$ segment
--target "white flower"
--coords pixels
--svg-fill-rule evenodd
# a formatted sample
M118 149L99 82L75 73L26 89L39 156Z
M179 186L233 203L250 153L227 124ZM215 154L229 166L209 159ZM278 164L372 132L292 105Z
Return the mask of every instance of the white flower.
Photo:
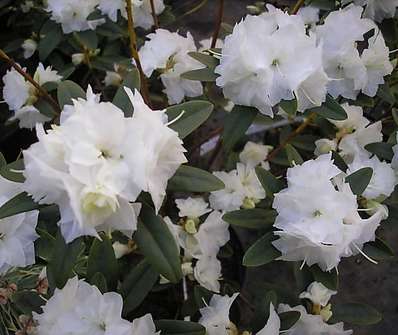
M123 79L119 73L114 71L106 71L106 75L104 79L104 82L105 86L118 86L122 83Z
M307 28L311 29L310 30L314 29L316 25L319 21L319 15L320 9L316 7L310 6L304 6L306 7L301 7L298 12L297 15L301 17L303 21Z
M72 63L77 66L78 65L79 65L84 61L85 55L82 53L75 53L71 55L72 59Z
M273 116L272 107L282 100L290 100L296 97L298 102L298 110L303 111L311 107L318 106L325 100L327 77L323 69L321 47L316 45L315 36L308 36L303 22L299 16L295 15L291 16L267 4L268 11L258 16L249 15L234 27L232 34L227 36L224 43L220 65L216 67L215 72L221 75L216 80L217 85L223 88L224 96L236 104L256 107L264 114Z
M27 128L31 129L35 127L36 123L43 123L52 119L40 113L38 109L32 104L36 103L39 98L39 93L34 86L23 78L13 67L10 71L9 69L3 79L4 84L3 91L3 96L10 109L14 111L14 116L10 118L11 120L18 119L20 128ZM57 71L51 69L51 67L44 68L44 66L40 63L35 72L33 79L41 86L48 82L58 82L63 78L57 74Z
M329 119L329 121L335 125L339 130L342 130L347 133L350 133L355 130L364 128L371 123L367 118L363 116L363 111L362 107L358 106L350 105L348 103L344 103L340 105L345 111L347 115L346 119L341 121L333 120Z
M38 44L37 43L35 40L31 39L27 39L23 42L22 47L24 50L24 58L27 59L31 57L37 49Z
M231 297L227 296L213 295L210 301L208 306L200 309L201 317L198 322L205 327L207 335L228 335L228 329L230 328L229 311L234 301L239 293L234 293Z
M129 333L132 335L136 334L145 335L156 335L160 334L160 331L156 333L156 328L152 318L151 314L147 314L139 318L134 319L132 323L132 331ZM128 335L130 334L125 334Z
M397 183L395 173L390 164L381 161L375 156L369 159L364 159L360 157L355 157L352 163L348 165L349 168L347 172L349 174L353 173L358 170L363 168L368 167L372 168L373 172L372 177L368 185L362 195L366 198L370 200L383 200L391 195Z
M396 10L398 6L398 0L354 0L354 4L361 6L366 6L364 13L364 17L372 19L379 22L386 18L393 18L395 14ZM346 3L351 0L346 0L342 3Z
M275 309L272 303L270 303L269 316L268 320L266 324L260 331L255 334L257 335L279 335L281 322L279 317L275 310Z
M329 289L325 287L322 283L318 282L314 281L316 282L313 282L308 286L306 291L302 292L299 296L300 299L308 299L314 304L319 305L323 307L327 306L327 305L329 301L333 295L337 294L337 292Z
M295 311L300 312L301 315L300 318L293 327L285 332L285 334L290 335L316 335L320 334L325 335L349 335L354 332L351 330L344 330L344 325L342 322L334 324L328 324L324 321L320 315L314 315L308 314L305 308L300 305L292 308L288 305L280 304L278 308L278 312L284 312Z
M134 25L137 27L141 27L145 29L150 29L154 24L150 0L132 0L132 8ZM99 8L103 14L107 15L112 21L116 22L119 10L123 18L127 19L127 15L126 4L124 0L99 0ZM164 11L165 7L163 0L153 0L156 15L160 14Z
M4 274L8 270L13 267L22 267L36 263L35 262L34 242L38 237L35 230L39 213L36 209L32 211L26 212L0 219L0 274ZM1 176L0 177L0 207L16 195L22 192L21 189L20 184L10 181Z
M105 23L105 19L88 20L89 15L94 12L99 3L99 0L87 0L83 1L77 0L48 0L46 10L51 13L51 19L62 25L63 32L66 34L76 31L94 30L99 25Z
M239 156L240 161L250 168L253 168L260 164L269 171L270 168L268 162L264 162L266 159L272 147L261 144L253 143L255 142L248 141Z
M220 285L219 281L221 278L221 264L219 260L218 260L216 256L202 255L196 263L194 269L194 277L200 285L210 291L214 292L219 293L220 289Z
M198 218L207 213L211 211L211 210L212 209L208 208L208 203L204 201L204 199L200 197L198 198L193 198L189 197L186 199L176 199L175 202L179 210L179 216L182 217L194 218Z
M211 192L209 199L210 204L213 209L228 211L236 210L245 205L245 199L252 209L259 200L266 198L265 192L256 175L254 168L241 163L237 163L237 168L227 173L228 172L221 171L212 173L221 180L222 180L225 185L224 189L217 191Z
M202 95L203 91L202 84L198 81L187 80L180 77L181 73L205 67L188 55L188 52L197 51L192 35L188 32L186 38L177 33L173 33L164 29L157 29L154 33L147 35L148 39L139 51L140 58L145 76L150 77L154 70L159 70L161 73L160 77L165 88L163 92L167 94L168 98L170 104L175 104L181 102L185 96L194 97Z
M121 317L123 302L122 297L118 294L114 292L110 292L102 294L97 287L89 284L84 281L74 277L67 282L63 289L56 289L53 296L47 301L46 305L42 307L43 313L39 314L33 312L33 318L38 324L37 329L39 334L44 335L56 334L97 335L103 334L122 335L128 335L131 331L131 323Z

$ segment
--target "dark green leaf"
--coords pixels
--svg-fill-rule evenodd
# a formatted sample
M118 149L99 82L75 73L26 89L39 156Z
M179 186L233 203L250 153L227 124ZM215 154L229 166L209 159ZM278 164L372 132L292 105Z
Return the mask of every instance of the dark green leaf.
M326 98L326 101L321 106L313 109L311 110L315 112L321 116L327 118L327 119L338 120L343 120L347 119L347 114L344 109L333 97L328 94Z
M203 69L198 69L189 71L181 74L181 78L189 80L207 82L214 82L218 76L218 75L214 73L211 69L207 68L201 68Z
M364 304L354 303L347 303L345 304L334 304L332 310L333 314L332 319L334 321L340 321L362 326L371 325L379 323L382 319L382 314L372 307Z
M7 179L8 180L20 183L24 183L25 179L22 172L24 168L24 164L22 159L20 159L16 161L0 167L0 175Z
M159 320L155 321L156 329L161 332L162 335L205 335L206 329L201 325L199 323L186 321L176 320Z
M86 95L82 88L78 85L71 81L67 80L59 83L58 86L57 94L58 102L61 108L63 108L63 106L67 104L71 105L72 103L72 99L83 98L87 97L86 96Z
M384 101L391 105L394 105L396 101L396 100L392 91L387 82L384 84L379 86L378 93L377 91L377 96L381 98Z
M336 270L334 269L329 272L323 271L316 265L312 265L309 269L314 278L314 281L320 282L321 283L326 287L331 290L337 291L338 289L338 275Z
M394 154L392 149L393 145L389 143L383 142L379 142L375 143L371 143L365 146L365 149L373 154L375 154L378 158L391 161L393 157Z
M266 192L267 196L272 198L273 196L284 188L284 185L282 181L278 179L270 172L261 167L256 167L255 171L258 178L261 184Z
M266 234L254 243L246 252L243 258L243 265L250 267L264 265L271 262L281 256L281 253L273 246L271 242L275 239L275 237L272 232Z
M54 108L43 98L39 98L39 99L34 105L39 111L42 114L48 117L52 118L58 115L57 112L55 112Z
M246 228L253 229L266 229L272 227L276 216L275 210L268 210L257 208L252 209L245 209L233 211L227 213L223 216L223 220L230 224Z
M213 69L219 64L219 60L216 58L210 55L200 52L188 52L188 55L206 66L211 69Z
M297 100L295 99L291 100L282 100L279 104L280 107L288 114L293 116L296 115L297 109Z
M149 293L159 277L159 275L149 263L145 259L133 268L124 280L122 284L121 291L123 298L124 296L123 314L126 315L140 305L144 300L148 293Z
M201 286L198 285L194 287L194 293L195 301L198 307L198 308L202 308L208 306L213 294L212 292L206 289Z
M50 20L48 20L43 26L40 32L40 40L38 46L39 57L41 61L44 61L50 54L60 43L63 37L62 31L60 25Z
M333 163L341 170L344 172L346 172L348 168L348 167L343 158L335 151L333 151L332 154Z
M135 238L140 249L148 261L154 268L157 271L169 280L174 283L178 282L181 278L182 274L179 250L176 244L173 236L169 230L166 224L161 217L156 215L153 209L144 204L141 210L139 223Z
M33 311L34 312L39 313L43 310L41 310L41 306L45 304L47 302L43 299L42 299L38 293L34 291L16 291L12 296L12 301L18 308L23 314L31 315Z
M254 120L257 115L257 110L251 107L235 106L225 119L224 130L222 135L223 145L226 151L230 151L234 146L244 135L247 130Z
M210 102L204 101L190 101L185 103L184 103L167 108L166 112L168 116L168 120L171 121L178 118L178 120L174 122L169 127L178 132L180 138L184 138L190 134L208 119L212 112L214 107Z
M185 165L182 165L177 171L175 175L169 180L168 185L168 190L172 191L193 192L210 192L219 190L224 188L225 186L223 182L212 174L206 171L193 167Z
M280 314L279 313L280 323L281 321L280 331L285 331L293 327L300 318L301 314L300 312L294 311L290 311L288 312L284 312Z
M5 203L0 207L0 219L1 219L21 213L28 212L39 208L39 205L33 201L33 199L25 192L24 192L17 195Z
M378 238L375 239L377 240L369 242L365 244L362 251L368 256L372 259L377 261L386 260L391 260L395 255L393 250L382 240Z
M128 72L124 79L122 85L118 89L113 99L113 103L123 111L126 117L129 117L133 115L133 107L131 102L126 92L125 91L124 87L128 87L134 92L135 89L140 90L140 78L138 70L134 68L129 72Z
M304 162L301 156L298 152L291 144L287 144L285 147L286 152L287 154L288 162L289 162L291 166L299 165L303 163Z
M39 233L40 237L39 239L35 241L35 251L37 256L45 260L45 261L49 261L51 259L53 250L55 246L56 239L46 231L41 229L37 229L38 233Z
M97 272L91 277L90 282L91 284L96 286L101 292L101 293L105 293L108 292L107 280L103 274L99 272Z
M75 38L79 41L79 43L83 45L87 48L93 50L97 49L98 43L98 38L96 33L95 30L88 30L84 31L76 32L74 34Z
M345 178L345 181L349 183L351 189L354 194L359 196L360 195L364 192L368 185L372 177L373 173L373 169L369 167L365 167L356 171Z
M292 139L290 142L295 148L313 153L316 147L315 142L318 138L317 136L309 135L299 135Z

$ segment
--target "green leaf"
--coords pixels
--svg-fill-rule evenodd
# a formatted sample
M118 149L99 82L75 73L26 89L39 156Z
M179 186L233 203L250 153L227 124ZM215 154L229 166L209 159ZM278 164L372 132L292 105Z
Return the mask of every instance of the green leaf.
M332 151L332 157L334 165L335 165L341 170L345 172L347 171L348 167L344 160L340 155L340 154L335 151Z
M198 285L194 287L194 293L195 301L199 309L207 306L209 303L213 295L214 294L210 291L201 286Z
M392 91L387 82L384 84L379 86L379 88L377 92L377 96L381 98L384 101L391 105L394 105L396 101L396 100Z
M393 250L387 245L385 241L381 240L380 238L376 238L376 240L374 241L369 242L365 244L362 250L366 255L373 259L377 261L387 260L391 260L395 255Z
M338 275L336 270L334 269L329 272L323 271L316 265L312 265L309 269L315 281L322 283L324 286L331 290L336 291L338 290Z
M102 241L96 238L94 240L91 246L87 266L87 277L90 283L93 276L98 272L104 275L108 288L111 289L115 288L117 283L118 277L118 266L111 240L104 234L101 234Z
M297 109L297 100L295 99L291 100L282 100L279 104L280 107L288 114L293 116L296 115Z
M197 100L199 101L192 101L173 106L167 108L166 113L170 122L176 119L178 120L174 122L169 126L178 133L181 140L190 134L207 120L211 114L213 110L214 106L210 102Z
M87 97L86 96L86 95L82 88L78 85L71 81L67 80L59 83L58 86L57 94L58 102L61 108L63 108L63 106L67 104L71 105L72 104L72 99L83 98Z
M272 227L275 220L276 214L275 210L268 210L257 208L252 209L245 209L233 211L227 213L223 216L223 220L230 224L245 228L254 229L266 229Z
M84 249L84 244L81 238L76 239L72 242L66 245L64 238L59 230L56 237L55 246L52 256L47 266L47 274L50 288L53 289L56 287L59 288L63 288L66 283L68 279L74 276L73 269L77 261L78 257Z
M188 55L201 63L209 68L213 70L219 63L219 60L216 58L210 55L200 52L188 52Z
M387 160L391 161L393 157L394 154L392 149L393 145L389 143L383 142L378 142L376 143L372 143L365 145L365 149L373 154L375 154L378 158Z
M21 213L27 212L38 209L39 205L33 201L33 200L25 191L15 196L5 203L0 207L0 219L8 217Z
M91 284L96 286L101 292L101 293L105 293L108 292L108 288L106 279L104 275L102 273L98 272L91 277L90 282Z
M33 291L18 291L11 295L12 302L18 307L18 309L24 314L31 315L33 311L34 312L39 313L42 311L41 308L46 302L37 292Z
M140 78L138 70L134 68L129 72L128 72L124 79L122 84L118 89L113 99L113 103L123 111L126 117L129 117L133 115L133 107L131 102L126 92L125 91L124 87L128 87L134 92L135 89L140 90Z
M38 44L38 49L40 61L45 61L52 51L59 45L62 40L63 36L61 28L59 24L57 24L51 20L48 20L43 26L40 32L40 40Z
M347 119L347 114L344 109L333 97L328 94L326 97L326 101L322 104L322 106L312 109L312 111L316 112L316 113L325 118L335 120L343 120Z
M55 242L56 242L55 238L46 231L42 229L36 228L37 232L39 233L40 237L39 239L35 241L35 249L36 255L46 261L48 261L51 259L53 250L55 247Z
M54 110L54 108L43 98L39 98L39 99L34 105L39 111L42 114L48 117L52 118L58 115Z
M87 31L82 31L73 33L76 39L87 48L90 49L95 50L98 46L98 38L96 33L95 30L85 30Z
M214 73L211 69L207 68L201 68L203 69L198 69L189 71L181 74L180 77L184 79L196 81L207 82L213 82L217 79L218 75Z
M332 310L333 314L332 319L334 321L340 321L362 326L371 325L379 323L382 319L382 314L372 307L364 304L354 303L348 303L344 304L337 304L333 305Z
M261 184L266 192L267 196L272 198L273 196L284 188L284 185L282 181L278 179L270 172L261 167L256 167L255 170L257 176Z
M315 142L318 138L319 137L315 136L307 134L308 135L301 135L294 137L296 138L291 139L290 143L296 148L298 149L307 151L313 153L316 147Z
M155 321L156 329L161 332L162 335L206 335L206 330L203 326L198 323L194 322L177 320L159 320Z
M240 106L236 105L233 109L225 118L224 129L222 136L223 145L226 151L232 150L235 144L243 137L245 133L252 123L257 115L257 109L250 107Z
M166 224L160 216L156 215L153 209L144 204L141 210L139 223L135 238L140 249L148 261L154 268L157 271L173 283L177 283L182 277L181 265L179 251L177 247L173 236L169 230Z
M124 299L123 310L123 314L126 315L137 307L143 302L145 298L159 278L159 275L149 263L145 259L133 268L124 280L122 284L121 291L122 295Z
M358 196L362 194L364 192L368 185L372 177L373 173L373 169L369 167L365 167L356 171L345 178L345 181L348 182L353 193Z
M271 262L281 256L281 254L271 243L275 238L274 234L271 232L266 234L254 243L246 252L243 258L243 265L250 267L264 265Z
M287 311L289 312L284 312L279 314L280 322L281 322L280 331L285 331L293 327L300 318L301 314L300 312L294 311Z
M181 165L173 177L169 180L168 185L168 190L172 191L191 192L210 192L219 190L224 188L225 186L223 182L212 174L204 170L189 166L185 165Z
M5 157L1 155L3 162L1 166L0 167L0 175L4 177L5 179L16 182L20 183L24 183L25 179L22 172L24 169L24 164L22 159L20 159L11 163L7 164L4 158Z
M304 161L300 154L298 152L291 144L287 144L285 147L285 149L287 154L288 162L289 162L291 166L299 165L303 163Z

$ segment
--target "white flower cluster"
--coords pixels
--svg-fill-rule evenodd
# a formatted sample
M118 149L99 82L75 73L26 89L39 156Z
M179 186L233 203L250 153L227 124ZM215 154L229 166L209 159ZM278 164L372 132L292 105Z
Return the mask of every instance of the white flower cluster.
M117 229L130 236L136 228L136 218L140 209L140 204L129 204L136 200L141 191L150 192L157 212L161 207L168 180L182 163L186 162L182 141L178 138L178 134L167 126L167 117L164 111L153 111L146 106L139 93L125 88L134 108L134 116L126 118L121 110L109 102L99 102L99 97L89 88L87 92L87 100L82 99L74 100L72 105L66 105L61 115L61 124L46 132L40 124L36 129L39 141L24 151L25 168L24 173L26 180L23 187L40 204L58 204L61 215L60 227L67 243L79 236L87 235L97 236L97 231L108 231Z
M0 219L0 274L3 274L13 267L22 267L36 263L35 262L34 242L38 237L35 230L37 223L39 212L36 210L31 211ZM20 184L8 180L1 176L0 177L0 207L12 198L21 192Z
M102 334L123 335L130 335L138 333L144 335L158 335L150 313L131 322L124 320L121 316L123 305L123 301L121 296L115 292L101 293L96 286L91 285L84 281L74 277L68 281L62 289L56 289L53 295L42 308L43 311L40 315L34 312L33 317L37 325L37 335L51 335L55 334L64 335L70 334L83 335L98 335Z
M183 73L192 70L203 68L203 65L188 55L188 52L197 51L192 35L188 32L186 38L177 33L174 33L164 29L157 29L154 33L147 35L148 39L138 52L142 63L143 71L149 78L156 69L161 73L160 77L165 88L163 92L167 95L170 104L175 104L181 102L185 96L190 97L202 96L203 90L202 84L198 81L189 80L179 77Z
M398 0L343 0L343 5L352 2L359 6L366 6L364 13L364 17L372 19L379 22L386 18L392 18L395 14L398 7Z
M389 59L389 50L379 29L373 21L361 18L363 8L352 5L329 14L321 25L314 25L319 13L311 8L305 8L297 15L289 15L267 4L268 11L258 16L249 15L234 27L232 34L226 37L222 52L220 64L214 72L220 74L216 82L223 90L225 96L236 104L256 107L264 114L273 116L272 107L284 100L297 99L298 111L302 112L312 107L319 106L325 101L327 92L334 97L342 96L346 98L355 99L360 91L371 97L375 96L379 85L384 83L384 77L392 72L393 67ZM365 33L373 33L368 40L368 47L360 54L357 46L358 42L364 41Z
M3 76L4 87L3 88L3 98L8 105L10 110L14 111L14 116L9 120L19 120L19 126L22 128L27 128L31 129L35 127L36 123L43 123L50 120L51 118L40 113L40 112L34 105L39 99L39 91L19 73L13 68L7 71L6 75ZM33 79L41 86L50 82L59 82L62 78L57 72L49 67L46 68L40 63L35 72Z
M188 198L186 199L177 199L176 203L179 210L180 223L176 226L167 216L165 220L176 241L177 245L184 250L183 267L185 274L195 279L204 287L211 291L219 292L220 288L221 270L221 262L216 258L220 248L228 242L230 238L229 231L229 226L226 222L222 220L223 213L216 210L212 211L206 202L201 198ZM210 212L207 217L202 223L200 218ZM197 260L192 270L192 263L193 259Z
M365 220L359 215L357 198L352 192L349 184L344 181L345 174L334 165L330 154L325 154L314 160L306 161L301 165L288 169L287 174L288 187L275 195L273 206L278 213L274 226L279 229L275 234L281 237L272 243L282 254L281 259L291 261L301 261L309 265L318 264L321 269L328 271L338 266L342 257L347 257L360 253L364 243L375 240L375 232L381 221L386 218L386 212L383 206L376 208L375 213Z
M124 0L86 0L82 1L78 0L47 0L47 11L51 13L51 19L62 25L63 32L66 34L77 31L95 30L97 26L105 23L105 19L101 18L91 19L90 17L95 13L96 9L100 10L102 14L107 15L112 21L116 22L120 10L122 17L127 18L126 3ZM132 0L132 7L133 19L136 27L141 27L145 29L151 28L154 24L150 2L150 0ZM162 13L165 8L163 0L154 0L155 14L158 15Z

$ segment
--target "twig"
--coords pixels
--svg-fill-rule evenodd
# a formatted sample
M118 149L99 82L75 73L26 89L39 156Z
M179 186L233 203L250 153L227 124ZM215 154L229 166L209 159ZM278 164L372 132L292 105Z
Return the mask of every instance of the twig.
M298 127L276 148L272 151L270 153L267 157L265 161L268 161L273 159L291 140L304 131L309 124L313 121L317 114L313 111L304 122Z
M159 27L159 23L158 18L156 14L154 2L154 0L150 0L151 11L154 23L155 30L156 29L160 28Z
M305 4L305 0L298 0L297 2L292 9L290 13L290 14L294 15L292 14L297 14L297 13L301 7Z
M52 107L57 114L60 114L62 110L61 109L56 101L51 97L46 90L42 87L26 72L11 58L2 50L0 48L0 58L4 60L6 62L12 67L21 75L35 87L39 93Z
M128 30L130 41L130 50L132 58L134 59L138 70L140 74L141 86L141 93L146 104L151 107L150 99L149 96L149 92L145 75L143 71L139 56L137 49L137 39L134 27L133 15L132 10L132 0L126 0L126 7L128 19Z
M219 34L222 22L224 11L224 0L219 0L219 7L217 16L216 21L216 23L213 35L211 44L211 48L215 48Z

